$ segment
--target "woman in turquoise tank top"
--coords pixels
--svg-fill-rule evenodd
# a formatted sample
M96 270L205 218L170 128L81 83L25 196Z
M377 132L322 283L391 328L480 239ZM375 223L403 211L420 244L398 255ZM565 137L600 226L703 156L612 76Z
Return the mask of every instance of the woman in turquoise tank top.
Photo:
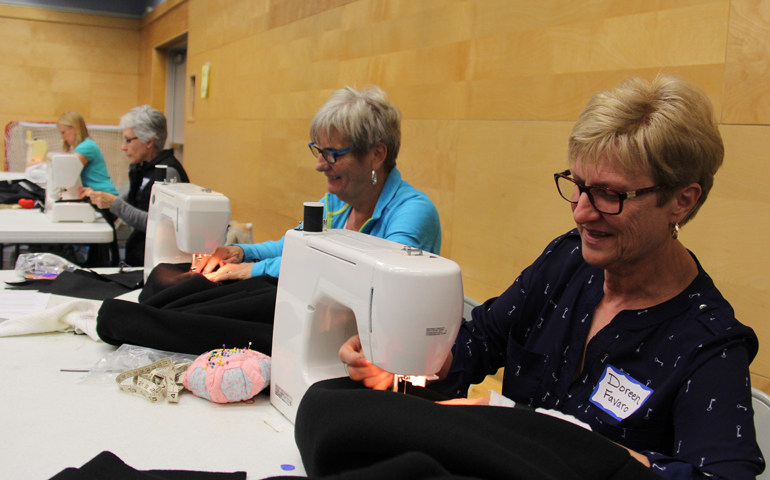
M65 152L75 154L84 165L80 175L82 185L100 191L106 191L117 195L117 190L109 176L103 155L98 146L89 136L83 117L75 112L64 112L57 122L57 127L61 135Z
M104 157L98 146L89 136L85 121L81 115L76 112L64 112L57 121L57 126L62 138L64 151L76 155L84 165L79 177L82 184L81 193L85 188L119 194L108 173ZM96 244L89 246L89 252L86 266L90 267L101 266L117 266L120 259L118 246L114 230L114 224L117 219L108 209L100 209L94 206L101 214L107 223L113 227L113 240L111 244Z

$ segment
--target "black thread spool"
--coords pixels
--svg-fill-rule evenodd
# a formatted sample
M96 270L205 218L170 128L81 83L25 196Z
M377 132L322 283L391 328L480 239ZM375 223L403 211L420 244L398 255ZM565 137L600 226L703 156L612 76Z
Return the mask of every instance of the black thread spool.
M323 203L319 202L304 202L304 214L303 231L317 233L323 231Z
M167 177L167 172L168 166L164 165L156 165L154 173L154 181L161 183L166 183Z

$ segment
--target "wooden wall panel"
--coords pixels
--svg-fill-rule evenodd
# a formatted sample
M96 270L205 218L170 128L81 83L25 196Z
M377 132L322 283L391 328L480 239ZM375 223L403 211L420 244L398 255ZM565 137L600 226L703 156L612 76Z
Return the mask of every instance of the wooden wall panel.
M116 124L126 105L135 105L138 95L139 21L0 5L0 83L4 88L4 93L0 99L0 121L3 127L12 120L43 121L54 121L65 111L73 110L79 112L89 123ZM4 162L4 137L0 142Z
M477 81L470 84L468 117L481 119L486 118L505 120L574 120L594 92L616 86L626 79L635 76L651 79L660 71L676 74L696 83L709 95L715 107L716 113L720 110L723 64L662 68L618 70L514 78L510 79Z
M388 53L405 52L415 49L424 52L431 47L453 43L470 38L472 25L468 20L472 13L472 4L468 2L446 2L441 7L424 10L399 16L392 17L369 23L356 22L356 15L360 15L361 9L348 9L343 17L350 20L342 24L348 24L352 28L343 28L344 36L344 46L339 53L343 59L369 57ZM432 62L443 60L439 57L433 57ZM371 2L361 2L365 5Z
M346 79L365 79L371 83L383 85L414 86L419 85L453 83L466 80L468 56L470 42L464 41L417 49L412 49L370 57L362 57L340 62L339 76L342 81ZM426 63L430 63L431 68L422 68Z
M535 28L475 39L472 43L470 117L525 120L574 120L590 95L597 90L613 87L626 78L637 75L649 78L661 70L677 73L699 83L702 78L711 80L701 87L717 102L721 101L722 76L727 29L727 10L729 2L706 2L692 7L598 19L586 14L587 22L579 15L568 17L572 23L568 24L560 11L544 11ZM703 46L693 50L693 45Z
M402 145L397 162L397 166L406 180L412 185L425 193L432 199L438 210L442 225L442 240L441 255L452 258L452 238L454 214L456 177L458 156L458 122L453 120L405 120L402 124Z
M344 30L353 30L359 28L363 25L370 25L393 19L404 19L431 10L452 8L459 3L455 0L423 0L416 2L412 0L367 0L349 3L343 11L344 15L340 27ZM459 2L468 4L470 2Z
M650 13L665 12L676 9L694 8L711 3L727 4L726 0L654 0L641 2L583 1L564 2L554 1L534 2L536 1L514 2L507 0L483 0L474 2L476 12L474 34L479 37L499 35L504 33L537 29L581 22L585 22ZM685 16L691 15L686 9L680 12Z
M311 18L316 15L349 3L356 0L317 0L312 2L308 2L304 0L270 0L270 22L269 27L274 28L289 24L305 18Z
M721 122L728 123L753 124L770 124L770 52L767 47L770 42L770 2L763 0L731 0L729 39L726 53L724 85L725 106Z
M210 98L196 100L196 120L187 124L185 161L194 178L202 178L231 197L236 220L254 222L257 240L276 238L301 218L301 201L319 199L325 188L307 151L308 125L315 112L335 89L348 85L379 84L404 113L402 148L398 164L407 180L430 195L440 212L444 239L442 252L462 265L467 295L480 300L501 293L553 238L573 227L569 206L557 196L551 175L565 166L566 141L575 118L594 91L613 87L634 74L649 79L661 71L678 74L696 83L709 95L722 122L728 155L711 199L682 236L735 306L740 319L756 328L763 344L770 339L770 330L761 328L760 314L767 308L767 278L753 253L767 230L767 195L757 182L765 172L765 126L732 126L728 123L766 124L766 46L770 35L768 0L652 0L647 2L530 0L355 0L269 0L252 2L189 0L189 71L199 73L204 62L211 62ZM753 367L757 384L770 386L770 362L763 352ZM726 235L732 240L730 248L722 248Z
M684 9L676 9L637 14L627 14L609 18L594 19L577 16L569 17L569 23L565 23L560 14L553 17L554 27L547 24L493 36L482 36L474 42L476 58L474 78L501 78L574 72L593 72L718 63L723 63L727 31L727 12L729 1L707 2ZM701 49L692 49L694 44L701 45ZM504 61L513 57L516 61Z
M200 22L200 34L190 40L188 52L195 53L212 49L252 36L256 33L266 31L269 19L269 0L243 0L226 2L218 1L211 1L197 7L197 18L191 15L190 20L192 29L196 20Z
M139 83L140 94L138 104L148 104L161 111L165 111L166 60L164 47L186 33L188 29L188 2L178 2L162 16L142 24L141 33L140 55L138 59Z
M195 122L196 126L214 134L222 143L200 142L201 136L191 135L186 142L186 150L201 154L207 160L203 163L186 162L186 168L193 182L205 183L207 187L230 195L235 220L254 223L255 236L263 240L280 238L287 229L295 227L302 214L302 202L319 200L325 192L325 181L322 175L313 169L315 162L305 142L297 145L296 136L307 136L307 122L303 120L266 121L262 120L203 120ZM233 191L244 192L233 196Z
M454 215L452 226L452 258L462 266L467 296L480 300L497 295L514 281L517 275L538 256L550 240L574 227L569 204L558 196L552 174L566 169L566 153L567 139L572 127L570 122L521 122L465 121L459 123Z
M92 103L91 110L94 118L114 118L119 119L132 108L137 105L137 95L128 96L125 92L138 92L139 86L139 79L137 75L126 76L107 73L98 73L92 75L91 79L92 91L91 95Z

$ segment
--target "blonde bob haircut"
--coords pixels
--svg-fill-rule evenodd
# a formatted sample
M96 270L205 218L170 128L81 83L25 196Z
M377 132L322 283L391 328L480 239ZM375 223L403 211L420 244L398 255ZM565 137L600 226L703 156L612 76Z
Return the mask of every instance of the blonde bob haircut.
M703 190L697 203L679 225L684 224L694 217L707 198L713 184L714 176L723 162L724 148L710 101L705 93L690 83L676 76L660 74L651 82L633 77L614 89L597 92L592 96L574 126L568 142L569 165L597 166L600 161L606 161L627 174L650 173L656 184L669 187L658 192L658 206L662 206L673 197L678 189L697 182Z
M385 170L388 174L396 165L396 160L400 147L401 132L400 128L401 112L389 99L387 94L376 86L370 86L357 90L348 86L334 92L330 98L317 112L310 125L310 137L315 142L319 142L319 133L329 138L332 130L336 130L343 140L347 140L361 153L368 153L375 144L381 142L388 148L384 164Z
M76 146L78 145L89 136L85 121L81 115L75 112L70 111L62 114L57 121L57 124L68 127L75 128L76 132ZM72 148L66 141L63 141L63 148L65 152L70 152Z

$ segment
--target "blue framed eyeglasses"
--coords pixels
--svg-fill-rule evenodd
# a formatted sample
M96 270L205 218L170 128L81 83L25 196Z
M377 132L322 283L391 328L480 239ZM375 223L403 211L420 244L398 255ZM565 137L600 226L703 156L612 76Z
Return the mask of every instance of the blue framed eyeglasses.
M330 164L336 164L338 157L343 155L358 148L354 146L349 148L336 151L324 149L319 148L314 142L310 142L308 145L312 154L316 158L320 155L322 155L326 162Z

